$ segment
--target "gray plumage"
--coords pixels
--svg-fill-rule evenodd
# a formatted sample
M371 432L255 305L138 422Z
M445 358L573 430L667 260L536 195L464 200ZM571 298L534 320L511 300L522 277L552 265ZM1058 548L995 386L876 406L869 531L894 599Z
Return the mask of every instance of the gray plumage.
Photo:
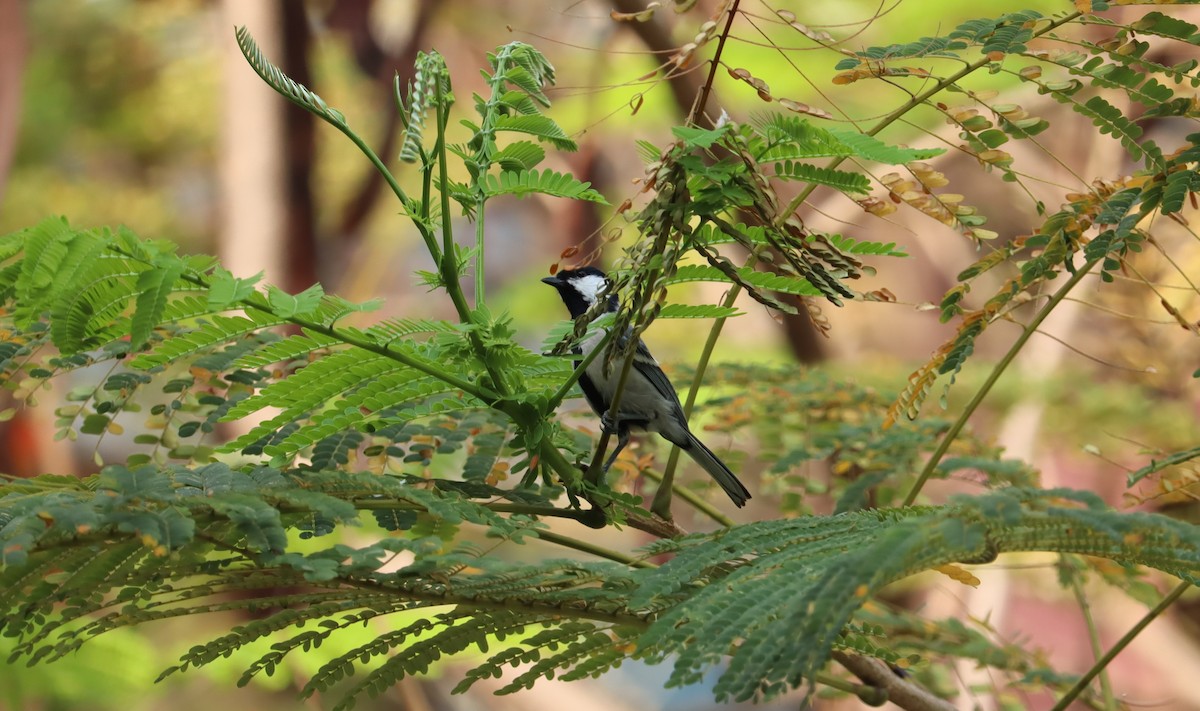
M606 374L602 357L592 360L580 379L580 385L590 406L601 418L607 430L616 432L618 445L604 466L606 471L629 441L631 429L656 432L685 452L715 480L738 507L742 507L752 495L724 463L691 432L675 389L640 338L636 345L633 365L619 403L620 414L615 417L609 412L619 379L618 368ZM556 288L572 316L578 318L601 298L607 298L609 311L616 311L616 298L607 292L609 283L604 273L590 266L576 270L564 270L541 281ZM577 351L581 355L597 347L604 333L593 333L586 336Z

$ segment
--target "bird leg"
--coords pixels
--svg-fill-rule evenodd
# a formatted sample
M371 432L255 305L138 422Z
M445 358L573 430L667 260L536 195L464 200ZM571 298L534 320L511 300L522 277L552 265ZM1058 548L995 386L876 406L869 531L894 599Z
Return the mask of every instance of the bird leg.
M630 439L630 434L629 427L622 427L619 421L615 421L607 411L601 417L601 421L602 431L610 435L616 434L618 440L616 447L605 463L603 469L606 474L619 455L628 444Z
M619 425L617 421L607 411L600 416L602 432L611 435L617 433Z

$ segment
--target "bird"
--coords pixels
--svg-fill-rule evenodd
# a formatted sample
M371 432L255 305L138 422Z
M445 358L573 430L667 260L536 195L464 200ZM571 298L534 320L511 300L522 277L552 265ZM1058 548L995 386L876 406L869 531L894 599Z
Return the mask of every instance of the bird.
M675 389L642 340L638 338L632 367L620 399L618 413L609 412L619 379L619 372L613 369L606 373L603 357L593 359L580 377L579 384L591 409L599 416L606 431L615 432L618 438L617 447L603 467L606 472L628 443L632 430L655 432L685 452L718 483L738 508L743 507L751 497L750 492L727 466L692 433ZM556 289L573 319L589 311L601 298L606 299L606 312L617 312L619 303L616 295L611 293L611 282L603 271L594 267L561 270L541 281ZM572 350L581 356L600 346L605 333L590 333Z

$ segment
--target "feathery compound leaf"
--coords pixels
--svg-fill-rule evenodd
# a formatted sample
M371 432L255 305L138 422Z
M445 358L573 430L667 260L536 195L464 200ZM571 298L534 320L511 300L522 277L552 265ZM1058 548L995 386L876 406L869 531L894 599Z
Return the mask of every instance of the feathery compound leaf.
M18 271L15 275L15 295L18 301L15 317L18 324L27 326L40 316L54 292L52 288L66 261L68 273L73 274L87 262L81 259L69 260L70 247L75 238L75 233L62 218L47 218L34 227L10 237L12 249L25 252ZM82 258L84 250L75 250Z
M395 361L373 353L352 349L336 351L313 362L286 378L275 381L254 395L241 401L225 415L225 419L232 420L247 416L265 407L280 408L296 416L322 404L334 396L369 379L394 371L409 372L408 368Z
M238 45L243 55L254 70L266 83L290 101L318 116L337 127L346 128L345 119L341 112L328 106L318 95L291 79L281 70L267 60L251 36L247 28L243 26L237 28L235 34Z
M841 157L849 157L856 154L853 148L836 137L829 131L801 117L776 113L754 120L753 124L766 140L766 150L757 157L762 162L791 159L807 159Z
M297 316L306 316L313 313L320 306L324 293L323 289L320 284L314 284L296 295L292 295L274 286L269 286L267 292L268 303L277 315L285 319Z
M559 173L549 169L540 172L536 170L502 171L498 176L490 174L483 178L484 193L489 197L506 194L516 195L521 197L531 194L543 194L558 197L586 200L603 204L609 204L601 194L590 188L590 183L579 181L567 174Z
M728 318L743 315L736 307L728 307L717 305L700 305L666 304L659 312L656 318L663 319Z
M1158 515L1113 513L1087 492L1011 489L978 497L959 499L953 507L864 512L817 518L769 521L739 526L713 534L680 538L669 544L676 555L659 569L641 571L629 605L662 609L637 641L638 654L653 662L677 655L671 685L691 683L732 653L732 659L716 685L717 698L742 700L774 696L809 679L825 665L846 624L869 597L893 580L951 563L989 560L999 553L1041 545L1065 552L1077 552L1152 565L1190 581L1200 578L1200 534L1192 526Z
M849 193L868 194L870 187L870 182L863 174L816 166L808 163L789 161L775 163L775 177L787 180L795 180L832 187L841 191Z
M756 287L782 293L810 296L824 295L804 278L760 272L752 268L742 268L737 270L740 277L747 283ZM698 265L686 265L678 268L674 274L665 281L669 284L696 281L709 281L730 283L728 277L722 272L714 267Z
M229 366L233 369L242 369L257 368L283 361L289 361L307 356L321 349L344 344L339 339L313 331L305 331L303 335L289 337L282 340L266 344L240 357Z
M179 258L163 258L160 265L142 272L138 278L137 287L140 292L137 297L131 324L131 344L134 349L140 348L148 339L153 328L157 326L166 306L167 299L173 290L178 279L184 271L184 263Z
M918 160L925 160L943 154L946 149L913 149L894 146L885 143L871 136L852 130L835 127L823 127L833 136L854 150L856 156L863 159L889 164L903 164Z
M77 353L111 338L119 337L120 330L112 328L122 317L137 293L136 280L144 266L102 251L79 272L79 280L72 289L65 289L59 293L51 309L51 332L55 345L66 354Z
M505 171L525 171L533 169L545 158L545 150L537 144L529 141L516 141L506 146L494 155L494 161Z
M550 143L560 150L571 151L577 150L577 146L552 119L539 115L520 115L516 116L498 116L495 121L495 130L530 134Z
M1101 133L1110 134L1118 139L1134 160L1140 159L1145 153L1142 146L1137 143L1142 134L1142 128L1124 117L1119 109L1101 97L1093 96L1082 104L1075 101L1069 101L1072 110L1089 118L1100 129ZM1051 92L1051 96L1059 97L1061 92Z
M399 156L400 160L410 163L416 162L422 151L421 139L429 111L433 107L435 98L439 93L448 99L450 91L448 70L441 55L436 52L419 52L414 67L414 73L409 87L407 107L403 107L405 111L405 134Z
M254 285L263 278L263 271L247 279L234 277L229 271L218 267L211 276L208 294L208 307L213 311L223 310L247 298L254 293Z
M848 254L877 255L896 257L905 257L909 256L902 247L897 247L895 242L882 243L863 240L858 240L838 234L827 234L826 238L839 250Z
M184 333L160 343L148 353L139 356L129 363L132 368L147 369L173 361L180 358L209 350L267 328L285 323L285 319L268 313L250 310L243 316L228 316L214 315L194 330Z
M1166 180L1166 185L1162 195L1161 204L1161 211L1165 214L1177 213L1182 210L1185 201L1189 193L1200 192L1200 172L1185 167L1169 175Z

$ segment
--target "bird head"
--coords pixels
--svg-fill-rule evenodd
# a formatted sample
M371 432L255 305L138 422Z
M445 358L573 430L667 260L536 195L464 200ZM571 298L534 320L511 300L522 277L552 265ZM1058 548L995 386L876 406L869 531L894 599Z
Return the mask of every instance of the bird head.
M611 284L604 272L593 267L583 267L578 269L559 270L554 276L543 278L541 282L554 286L563 300L573 318L587 312L596 302L607 294L609 311L615 311L617 307L616 295L608 294Z

